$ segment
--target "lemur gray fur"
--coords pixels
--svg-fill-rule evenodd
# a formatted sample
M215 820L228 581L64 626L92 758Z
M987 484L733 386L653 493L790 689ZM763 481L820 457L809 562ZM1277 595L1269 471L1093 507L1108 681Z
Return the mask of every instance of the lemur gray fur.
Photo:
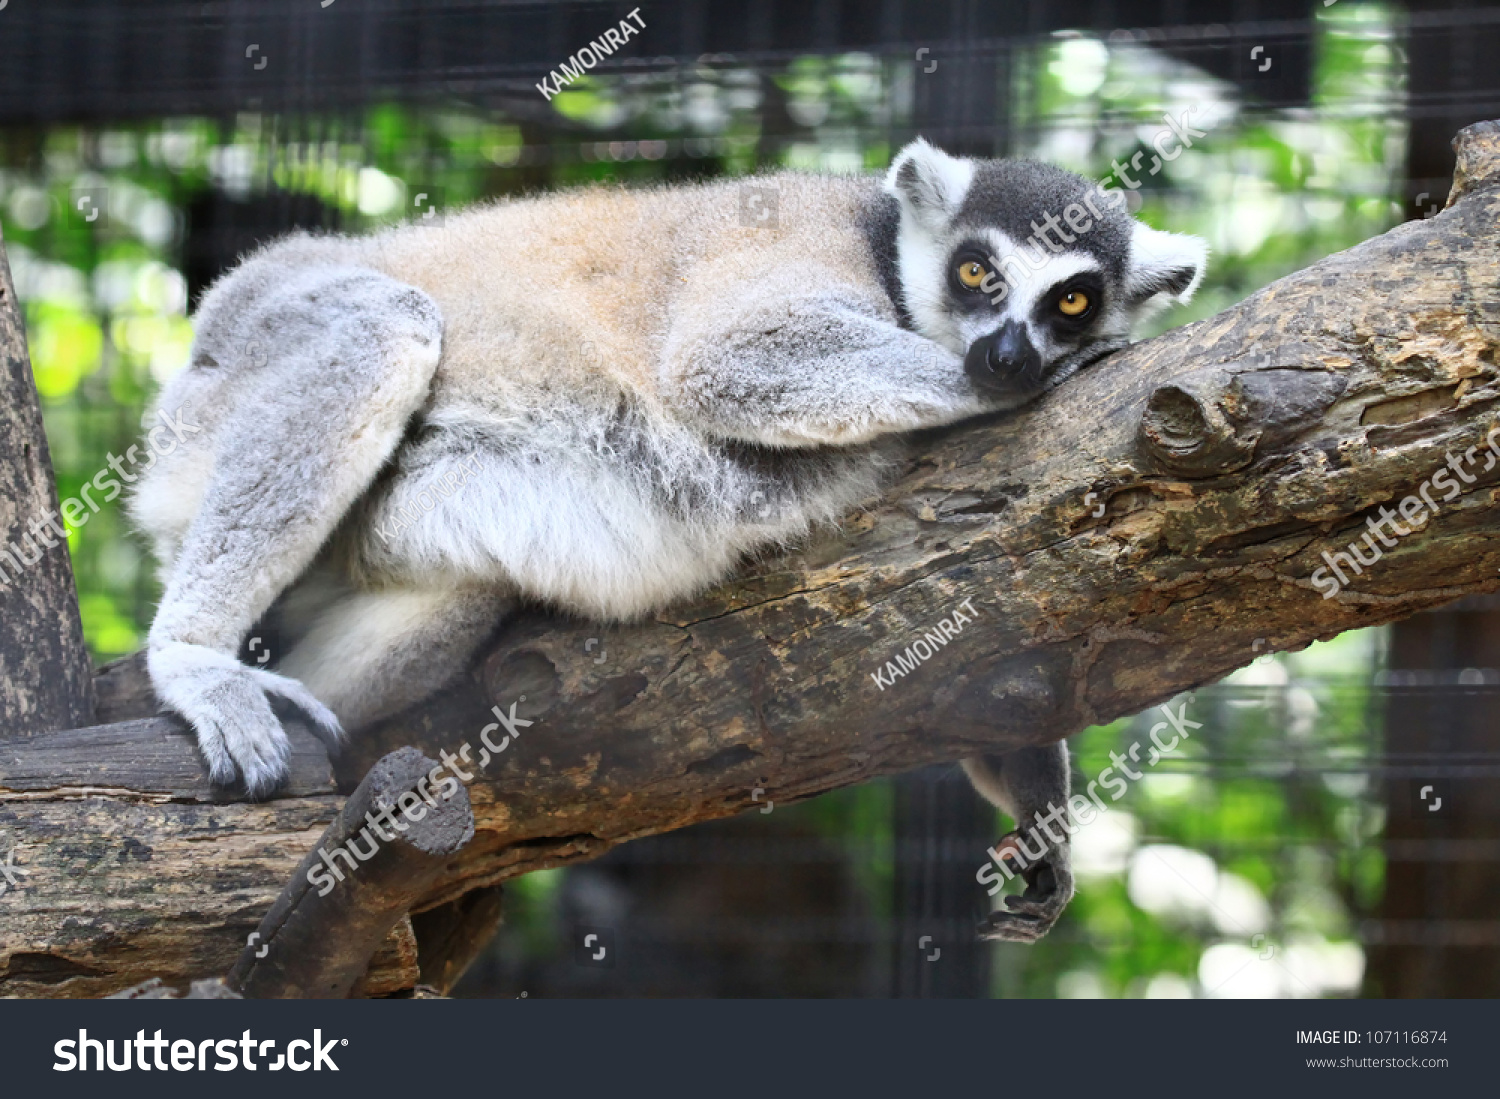
M893 436L1023 404L1127 341L1131 322L1196 288L1206 256L1202 241L1151 229L1125 213L1124 195L1043 163L953 158L918 139L900 152L884 179L777 174L756 181L780 192L776 225L741 224L738 181L634 190L599 187L473 207L434 226L407 225L363 238L295 235L255 252L203 295L190 364L163 388L158 407L184 410L202 430L145 474L130 506L153 541L165 590L148 638L148 668L160 702L192 725L213 779L262 796L284 779L289 745L271 701L302 709L330 741L416 702L453 678L522 598L601 620L635 620L721 580L752 550L796 539L878 495ZM1058 745L966 762L977 789L1020 823L1068 794L1067 749ZM1035 939L1052 925L1073 892L1065 843L1028 871L1029 890L984 925L991 937ZM243 638L273 610L289 649L273 670L238 660ZM1041 218L1043 240L1016 260Z

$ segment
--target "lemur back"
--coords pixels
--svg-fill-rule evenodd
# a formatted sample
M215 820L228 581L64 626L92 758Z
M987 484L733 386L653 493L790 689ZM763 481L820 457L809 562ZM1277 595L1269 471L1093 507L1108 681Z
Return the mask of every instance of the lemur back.
M707 434L665 390L697 343L714 337L728 315L771 311L806 287L787 277L813 257L825 287L838 288L894 321L894 307L876 279L866 214L881 196L872 181L794 176L779 221L763 230L742 225L735 185L634 192L613 188L491 205L456 214L439 227L410 226L365 239L294 237L259 252L215 287L198 312L199 339L192 366L162 392L162 407L210 408L208 440L235 401L253 406L270 374L264 361L307 277L343 269L381 272L427 294L442 316L441 352L423 400L383 474L351 509L327 555L329 566L359 587L509 582L529 594L595 617L629 619L716 578L748 549L802 534L812 522L834 520L874 490L877 470L867 447L772 449ZM185 453L162 465L138 490L134 507L141 525L156 538L163 562L171 562L204 488L202 455ZM462 496L446 490L442 476L462 453L478 458L482 471L464 479ZM418 497L443 501L409 530L403 520ZM330 295L310 290L304 308L315 308ZM384 533L401 527L399 547Z
M449 216L441 227L407 226L352 243L362 262L430 295L444 316L444 352L433 381L433 403L511 410L518 395L528 404L597 398L606 405L623 391L663 414L671 400L663 391L664 372L688 340L722 330L726 313L753 311L760 302L787 290L795 273L814 263L825 271L825 282L848 285L894 314L871 261L864 212L884 200L872 179L781 175L763 183L781 195L777 217L762 228L747 224L740 213L742 184L730 182L666 189L630 190L606 187L484 206Z

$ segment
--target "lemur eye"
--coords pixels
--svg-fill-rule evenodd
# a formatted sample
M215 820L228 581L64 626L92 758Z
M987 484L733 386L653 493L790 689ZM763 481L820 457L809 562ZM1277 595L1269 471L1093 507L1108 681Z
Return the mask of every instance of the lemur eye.
M1091 304L1088 295L1082 291L1074 290L1063 294L1057 302L1057 307L1062 314L1069 317L1077 317L1087 312Z
M959 281L965 288L972 290L978 290L988 274L986 267L976 260L965 260L956 267L956 274Z

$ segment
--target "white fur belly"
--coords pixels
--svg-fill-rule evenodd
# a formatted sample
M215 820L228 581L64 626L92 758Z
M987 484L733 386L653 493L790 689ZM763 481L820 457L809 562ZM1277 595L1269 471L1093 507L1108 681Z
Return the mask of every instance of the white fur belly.
M397 478L376 503L362 537L365 561L377 572L404 583L442 578L455 583L496 584L589 617L622 620L647 614L719 580L731 570L748 543L760 540L710 521L674 515L635 478L613 471L607 462L578 458L543 463L480 452L470 454L461 468L446 464Z
M655 612L725 578L748 551L800 537L815 523L835 521L876 489L880 461L856 448L799 455L710 442L679 423L638 413L570 408L525 411L503 422L450 411L431 414L397 456L394 474L374 490L358 511L356 560L370 580L401 585L472 584L500 586L588 617L622 621Z
M485 540L503 574L525 593L591 617L625 620L652 612L725 576L736 560L723 538L706 537L703 529L669 516L659 504L643 497L637 486L601 467L590 470L549 470L522 483L501 487Z

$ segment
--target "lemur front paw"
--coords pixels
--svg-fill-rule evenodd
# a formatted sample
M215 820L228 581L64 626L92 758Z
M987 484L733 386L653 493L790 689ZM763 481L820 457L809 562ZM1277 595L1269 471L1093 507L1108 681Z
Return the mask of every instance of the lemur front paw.
M153 646L148 653L148 666L155 691L165 707L181 715L193 729L214 784L230 786L239 774L251 798L269 794L287 778L290 743L270 704L272 697L293 706L308 718L316 734L333 748L344 736L337 717L298 682L262 669L246 667L231 657L205 647L182 643Z
M1028 886L1022 895L1004 897L1005 908L994 911L978 925L980 939L1034 943L1046 935L1066 908L1074 893L1074 882L1071 870L1069 845L1064 842L1048 846L1041 857L1024 866L1019 872ZM1019 831L1002 837L996 848L1006 857L1024 865L1025 859L1016 854L1023 849L1018 843Z

